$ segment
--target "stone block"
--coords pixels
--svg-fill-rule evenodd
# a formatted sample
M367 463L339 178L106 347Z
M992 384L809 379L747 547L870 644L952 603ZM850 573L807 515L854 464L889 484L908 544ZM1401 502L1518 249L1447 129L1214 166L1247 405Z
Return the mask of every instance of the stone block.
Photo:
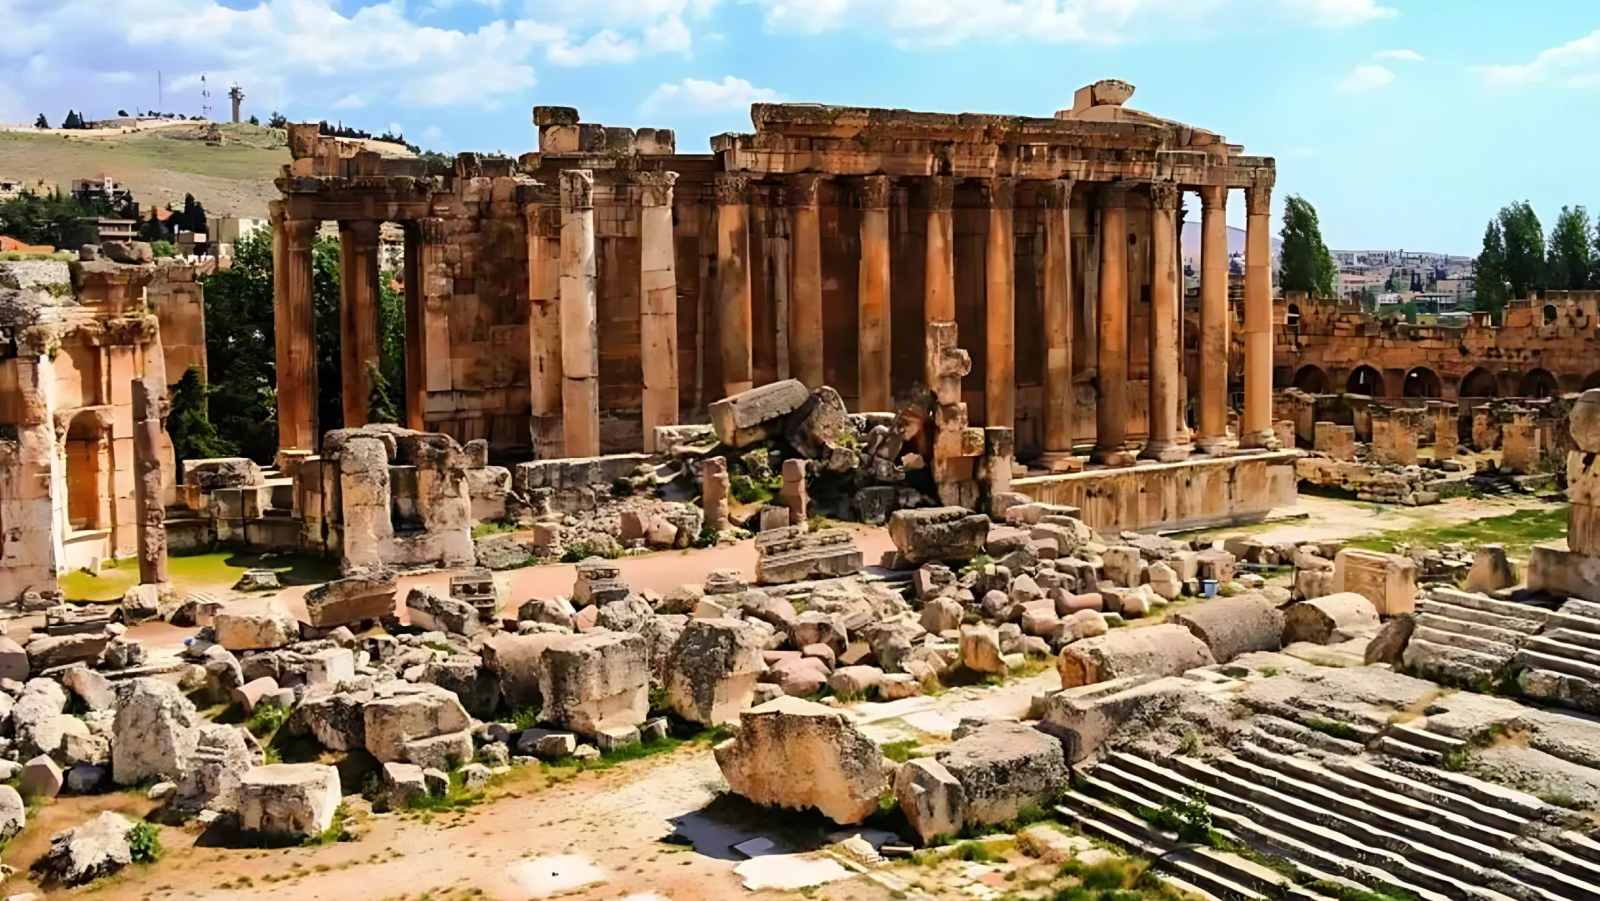
M239 789L240 826L246 831L274 837L301 838L320 835L330 828L342 796L338 772L334 767L315 763L272 764L252 769L241 778Z
M878 809L880 798L889 787L893 764L885 759L875 743L861 732L846 713L801 699L783 697L741 713L739 735L716 746L714 756L732 791L756 804L799 810L815 809L838 824L859 824Z
M965 564L984 550L990 527L989 517L960 507L934 508L896 511L889 519L889 532L903 561L913 567L932 561L954 564Z
M329 628L392 616L395 611L396 579L390 573L352 576L332 581L316 587L306 593L305 600L310 625L317 628Z
M299 640L299 622L286 611L274 605L267 612L253 613L229 611L225 610L215 614L214 627L218 644L230 651L257 650L268 650L284 647Z
M788 416L807 402L812 394L799 380L789 379L762 386L713 402L708 409L709 418L718 438L722 443L734 448L744 448L768 438L781 435Z
M1100 637L1081 640L1064 647L1056 663L1064 689L1131 676L1159 676L1178 675L1198 667L1211 665L1216 662L1208 647L1183 626L1175 624L1164 624L1151 627L1110 632Z
M1412 612L1415 608L1417 568L1415 562L1404 556L1346 547L1335 555L1333 587L1334 592L1355 592L1371 601L1379 616L1392 616Z
M648 713L649 660L645 638L634 633L595 632L583 635L559 637L544 649L540 683L543 721L558 724L589 737L614 726L636 726L643 723Z

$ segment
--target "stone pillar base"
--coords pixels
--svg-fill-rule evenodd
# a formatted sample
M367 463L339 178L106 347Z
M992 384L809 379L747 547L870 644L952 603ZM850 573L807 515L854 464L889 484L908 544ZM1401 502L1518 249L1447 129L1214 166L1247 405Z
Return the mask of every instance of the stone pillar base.
M1122 447L1108 448L1097 448L1090 453L1090 462L1110 467L1119 468L1131 467L1135 464L1136 456L1132 451Z
M1257 432L1242 434L1238 446L1242 449L1280 450L1281 446L1274 431L1269 429Z
M1189 458L1191 451L1190 446L1173 442L1149 442L1145 446L1138 455L1139 459L1152 460L1160 462L1180 462Z
M1078 472L1082 471L1086 461L1083 457L1075 456L1068 452L1046 452L1037 459L1037 465L1052 473L1059 473Z
M1193 443L1195 448L1202 453L1213 454L1219 454L1231 446L1230 440L1225 436L1196 436Z

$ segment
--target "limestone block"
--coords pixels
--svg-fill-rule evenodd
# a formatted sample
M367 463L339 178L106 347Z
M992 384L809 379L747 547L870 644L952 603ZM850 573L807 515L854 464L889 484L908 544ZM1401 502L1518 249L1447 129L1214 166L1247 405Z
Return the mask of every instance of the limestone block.
M204 723L198 727L195 746L189 765L176 783L173 804L186 809L208 808L221 811L238 811L238 789L244 774L262 763L263 754L258 742L243 727Z
M1145 568L1141 552L1137 547L1118 546L1109 548L1101 555L1104 562L1104 573L1106 578L1118 586L1131 588L1142 584Z
M926 631L935 635L945 632L959 629L964 613L962 606L952 598L940 597L926 601L919 622Z
M1395 554L1387 554L1353 548L1344 548L1335 555L1334 592L1356 592L1372 602L1378 615L1391 616L1412 612L1415 607L1417 566L1410 558Z
M890 536L905 563L914 566L933 561L955 564L965 564L984 550L990 527L990 518L959 506L895 511L890 518L888 525Z
M277 681L268 675L253 680L231 691L233 703L240 705L247 716L253 713L254 709L263 699L275 696L279 688Z
M687 721L712 726L737 722L740 713L751 706L756 681L765 668L760 655L764 639L761 632L749 623L730 619L702 619L692 621L685 627L672 651L665 687L671 709Z
M1467 591L1487 594L1514 586L1517 580L1514 567L1507 557L1504 546L1500 544L1488 544L1477 549L1472 566L1468 574L1465 586Z
M22 756L54 752L61 743L62 735L61 717L68 701L67 693L57 681L46 678L34 678L27 683L11 711L11 721L16 744Z
M863 555L854 543L852 533L843 529L828 529L812 532L804 525L789 526L786 508L770 508L785 514L784 526L762 531L756 538L757 561L756 582L762 585L786 584L799 581L833 578L857 573L864 565Z
M785 429L785 437L798 453L809 459L816 460L824 458L834 446L838 445L842 435L848 430L848 415L846 406L836 390L828 386L822 386L809 395L803 404L788 417Z
M1064 689L1125 677L1142 675L1157 676L1177 675L1198 667L1211 665L1216 662L1209 649L1185 627L1175 624L1163 624L1145 628L1117 631L1095 638L1081 640L1063 648L1057 663Z
M352 750L366 747L364 706L373 696L372 692L338 692L325 688L309 690L295 710L294 719L297 726L309 732L325 747L331 750Z
M133 861L127 834L135 827L131 820L115 812L106 811L86 823L53 836L49 850L35 865L36 871L65 886L79 885L119 872Z
M781 435L788 416L807 402L812 393L798 380L789 379L762 386L713 402L708 409L710 420L719 440L730 447L743 448L768 438Z
M112 767L114 779L118 785L133 785L151 778L174 779L183 775L191 764L201 719L193 704L172 683L144 676L117 685L117 705L112 734Z
M259 465L246 457L218 458L184 461L184 484L196 486L206 492L222 488L248 487L262 484L263 478Z
M1185 627L1206 645L1216 662L1225 663L1244 653L1256 651L1276 651L1280 649L1283 636L1283 618L1279 611L1261 595L1253 592L1232 597L1220 597L1168 617L1168 621Z
M464 730L423 738L405 738L400 743L400 750L406 761L423 767L450 771L473 759L474 749L472 734Z
M378 687L373 698L363 708L364 747L381 762L405 760L404 747L406 742L470 730L470 718L456 695L435 685L424 683L391 682Z
M1590 389L1583 392L1573 406L1569 416L1568 430L1572 440L1579 451L1589 454L1600 453L1600 389Z
M825 661L814 656L785 658L773 664L766 675L767 679L778 686L785 695L796 697L808 697L820 691L828 684L829 668Z
M274 604L266 612L254 613L221 610L215 617L214 626L218 644L228 651L267 650L284 647L299 640L299 622L285 610Z
M86 667L69 668L62 676L62 683L76 695L93 711L113 710L115 706L116 696L114 685L101 674Z
M482 630L483 626L477 608L471 604L450 596L431 586L420 586L409 590L406 599L406 608L408 619L413 627L427 631L441 631L470 637Z
M1198 684L1182 677L1150 678L1140 675L1074 687L1050 694L1047 698L1040 728L1062 739L1068 763L1077 764L1092 757L1125 726L1143 728L1162 722L1171 710L1196 691Z
M1364 595L1346 591L1294 604L1285 610L1283 640L1285 644L1303 641L1325 645L1357 637L1374 635L1380 627L1377 608Z
M961 627L960 646L960 654L962 665L972 671L987 675L1005 675L1010 671L1002 658L998 632L993 627L986 625L971 625Z
M9 680L23 682L27 681L30 671L30 666L27 652L13 640L0 634L0 680Z
M427 797L428 789L422 766L398 762L385 762L382 769L387 803L390 809L404 810L413 799Z
M939 751L935 758L961 786L962 806L961 821L966 828L992 825L1010 821L1026 808L1047 808L1068 784L1069 774L1060 740L1022 723L998 721L981 725L963 735L957 730L957 740Z
M25 763L21 769L18 789L24 798L55 798L60 792L64 783L64 778L61 768L49 756L41 754Z
M897 804L925 844L937 836L955 837L961 835L964 827L965 797L961 784L941 762L932 758L921 758L908 761L895 774L894 791Z
M315 763L272 764L255 768L244 775L239 786L240 825L246 831L271 836L299 838L319 835L330 828L342 795L338 772L334 767Z
M22 797L16 789L8 785L0 786L0 841L8 841L26 826L26 807Z
M636 726L644 722L648 712L649 659L645 638L633 633L593 632L585 635L559 637L544 649L540 683L542 720L560 725L591 738L606 728Z
M881 796L889 786L893 764L885 759L874 742L862 733L846 713L800 699L783 697L741 713L739 735L716 746L714 756L732 791L756 804L800 810L813 808L837 823L848 825L860 823L877 810Z
M353 651L348 648L337 647L323 650L308 656L305 660L306 684L311 686L328 685L334 686L355 680L355 663Z
M111 640L113 634L103 631L53 635L36 633L26 646L30 669L34 673L73 663L93 663L98 659Z
M305 600L310 625L317 628L331 628L394 615L397 580L391 573L381 572L346 577L317 586L306 593Z

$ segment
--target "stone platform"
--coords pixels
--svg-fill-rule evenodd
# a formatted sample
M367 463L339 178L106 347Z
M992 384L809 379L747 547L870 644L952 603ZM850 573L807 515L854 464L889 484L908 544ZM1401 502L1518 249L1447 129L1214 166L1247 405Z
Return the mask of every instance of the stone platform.
M1045 475L1012 480L1011 490L1026 495L1035 501L1079 507L1084 521L1098 530L1188 529L1228 525L1263 519L1272 509L1297 503L1296 450L1212 457L1200 457L1177 463L1143 463L1127 468L1091 467L1082 472Z
M1593 602L1600 602L1600 558L1590 557L1573 551L1569 548L1567 539L1562 539L1536 544L1531 548L1526 577L1528 588L1546 591L1561 597L1574 597Z

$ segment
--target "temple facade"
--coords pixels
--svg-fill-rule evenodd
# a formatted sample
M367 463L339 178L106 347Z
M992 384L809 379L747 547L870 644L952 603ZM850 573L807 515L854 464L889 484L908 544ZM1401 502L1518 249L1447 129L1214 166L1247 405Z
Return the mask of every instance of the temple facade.
M679 154L672 132L585 124L572 108L535 107L540 148L515 160L462 154L449 174L429 174L417 160L388 160L317 134L316 126L290 126L291 154L274 208L280 449L312 452L329 424L318 423L310 248L322 221L338 221L341 245L343 426L363 425L377 350L378 228L388 221L403 226L407 339L405 423L411 428L488 441L497 453L562 458L654 449L656 427L703 420L712 400L787 378L838 389L852 411L890 411L917 386L932 382L927 323L955 322L974 367L961 388L974 425L1014 428L1018 456L1059 472L1082 468L1073 446L1093 442L1093 462L1126 467L1138 453L1159 461L1185 460L1193 451L1272 446L1273 311L1268 220L1276 166L1210 132L1128 108L1132 85L1105 80L1078 91L1072 107L1047 118L780 104L753 106L754 133L716 135L709 154ZM1248 232L1242 325L1243 401L1236 432L1229 435L1227 350L1236 338L1229 303L1225 215L1228 202L1246 204ZM1184 322L1178 235L1196 196L1205 233L1199 315Z

